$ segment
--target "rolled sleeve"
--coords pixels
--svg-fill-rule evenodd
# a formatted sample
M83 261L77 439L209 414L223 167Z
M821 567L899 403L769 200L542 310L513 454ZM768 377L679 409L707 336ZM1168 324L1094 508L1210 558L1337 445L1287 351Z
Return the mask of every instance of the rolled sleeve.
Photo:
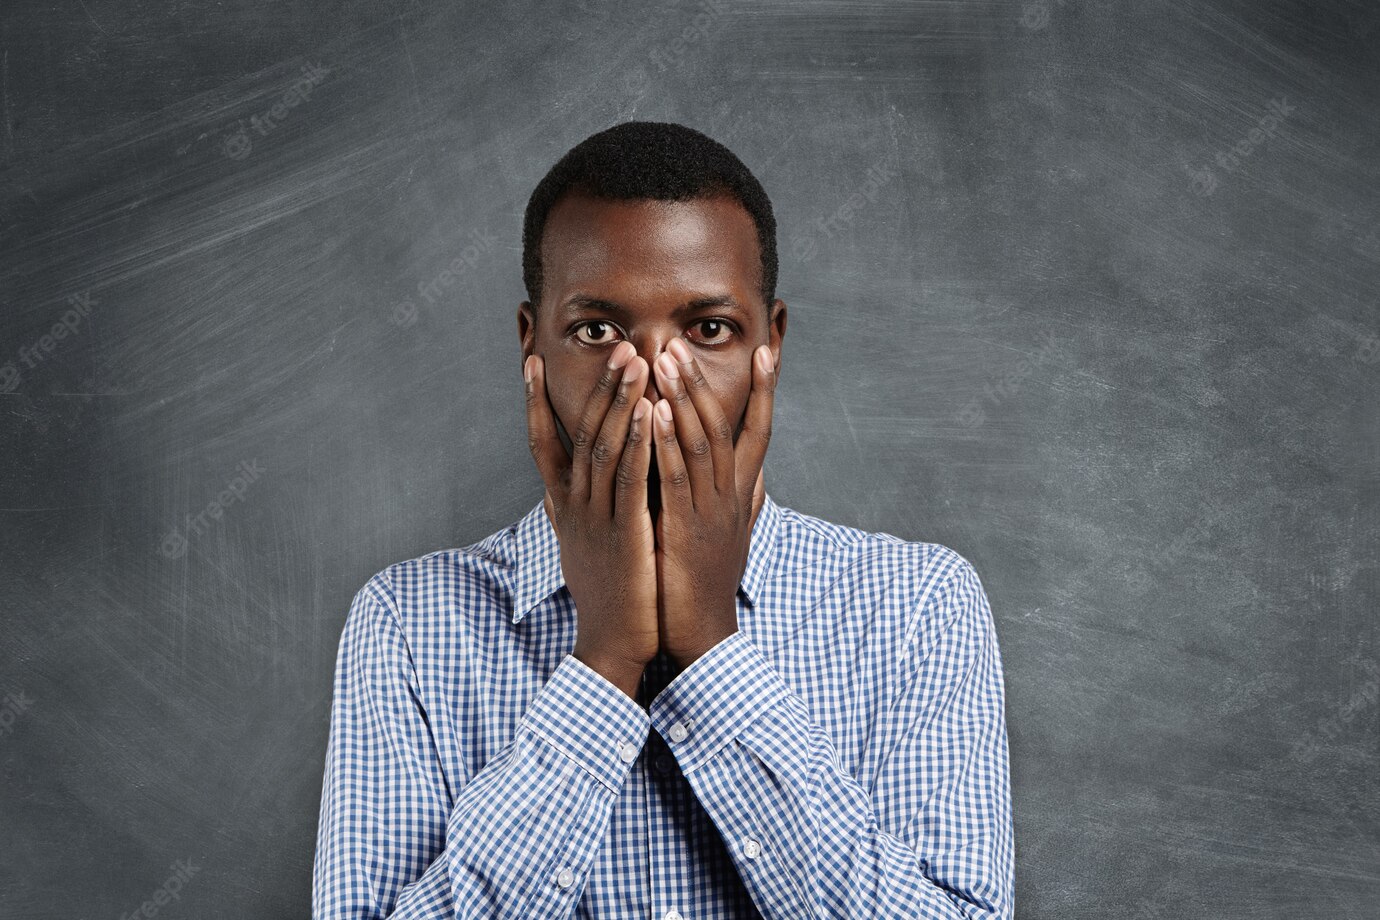
M737 631L714 646L674 678L652 702L649 709L650 723L669 743L685 775L714 757L722 747L789 695L790 690L774 666L742 631Z
M530 730L576 763L615 793L621 790L636 758L645 744L651 724L648 714L638 703L596 671L572 655L566 654L523 717Z

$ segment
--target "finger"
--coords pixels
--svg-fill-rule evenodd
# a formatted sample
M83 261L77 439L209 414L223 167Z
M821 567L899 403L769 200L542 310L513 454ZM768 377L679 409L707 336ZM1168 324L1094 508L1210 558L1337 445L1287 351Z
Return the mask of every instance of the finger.
M562 474L569 462L569 456L556 431L553 411L547 395L544 372L544 361L539 355L529 355L524 364L524 378L526 413L530 450L548 492L554 496L563 496Z
M645 397L640 395L633 409L633 416L629 426L627 445L623 452L616 476L616 494L614 500L614 519L625 525L639 512L646 512L648 507L648 480L651 458L651 425L652 403Z
M591 464L590 496L591 506L612 517L614 513L614 478L627 446L631 416L635 403L645 389L645 359L635 355L623 368L611 407L605 418L590 456Z
M736 471L736 482L739 488L747 488L747 493L741 498L750 503L756 481L761 473L771 434L777 376L770 347L762 346L754 351L752 366L752 387L741 433L735 449Z
M623 369L606 363L588 398L579 422L574 432L569 432L573 449L572 456L570 498L587 503L590 501L590 478L591 456L594 443L615 394ZM610 362L630 356L636 351L630 344L624 349L625 342L619 342L610 353Z
M654 408L653 417L662 511L662 518L669 510L682 515L693 509L690 482L676 435L674 416L669 401L663 398L658 400Z
M719 494L731 494L734 486L735 464L733 429L689 348L679 339L673 339L668 345L668 350L677 363L680 373L680 380L696 411L699 425L708 442L708 453L712 475L711 480ZM687 434L681 433L682 443L687 445L687 455L693 464L695 452Z
M680 451L687 466L693 506L693 494L699 494L703 502L716 492L710 442L702 427L696 408L689 395L684 380L681 376L681 366L668 350L657 358L658 388L671 406Z

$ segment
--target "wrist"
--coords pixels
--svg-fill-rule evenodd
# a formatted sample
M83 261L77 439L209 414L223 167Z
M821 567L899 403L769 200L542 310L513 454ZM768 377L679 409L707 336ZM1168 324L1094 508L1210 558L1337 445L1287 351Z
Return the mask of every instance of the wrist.
M619 662L575 650L572 655L611 683L631 698L635 699L639 690L645 665L627 662Z

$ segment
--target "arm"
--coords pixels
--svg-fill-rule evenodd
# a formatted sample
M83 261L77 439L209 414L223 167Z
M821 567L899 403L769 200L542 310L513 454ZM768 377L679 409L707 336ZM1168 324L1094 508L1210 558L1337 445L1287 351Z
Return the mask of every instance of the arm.
M510 742L452 795L438 755L409 649L386 581L378 576L356 595L340 642L313 878L314 920L427 920L504 917L566 918L572 914L608 825L613 804L632 765L619 755L641 751L649 728L648 716L636 702L587 665L567 654L528 706Z
M758 910L769 920L812 917L849 918L906 916L928 920L1010 920L1013 914L1013 853L1002 675L996 635L987 599L972 566L954 553L952 567L921 605L906 644L908 658L866 759L876 765L876 780L866 789L840 766L835 744L770 662L742 632L734 633L689 665L650 705L651 724L666 738L696 796L717 827Z

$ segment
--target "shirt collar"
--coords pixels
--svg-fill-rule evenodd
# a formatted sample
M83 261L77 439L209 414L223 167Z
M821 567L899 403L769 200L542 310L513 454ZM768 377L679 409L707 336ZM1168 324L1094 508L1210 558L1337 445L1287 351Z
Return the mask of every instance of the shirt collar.
M560 563L559 541L542 502L538 502L516 526L516 583L513 589L513 623L517 624L535 607L565 586ZM776 562L780 531L781 510L764 487L764 499L751 533L748 559L740 587L753 607L757 606L763 586L767 582Z

